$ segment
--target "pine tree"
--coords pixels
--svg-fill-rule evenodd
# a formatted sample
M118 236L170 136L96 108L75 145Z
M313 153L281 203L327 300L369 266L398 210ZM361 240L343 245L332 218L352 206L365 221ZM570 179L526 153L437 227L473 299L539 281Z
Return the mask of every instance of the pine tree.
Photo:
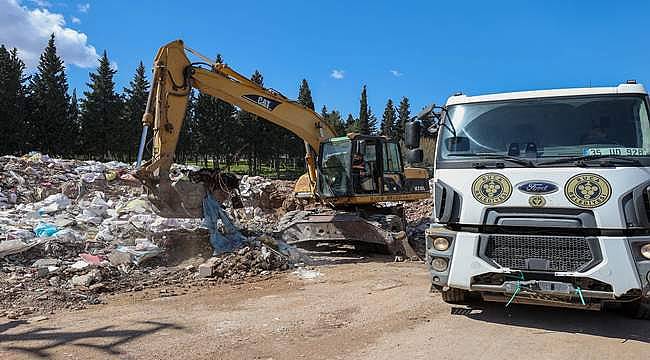
M106 51L105 51L99 60L99 64L95 73L90 73L89 91L84 92L85 98L81 105L81 118L83 151L96 158L103 159L110 155L116 141L124 137L125 129L119 125L122 111L122 102L120 96L115 93L115 84L113 78L117 71L112 69Z
M24 74L25 69L25 65L22 60L18 57L17 49L7 50L4 45L0 45L0 134L2 134L2 141L0 141L0 154L17 154L26 151L24 136L25 123L24 114L27 112L25 108L25 88L24 84L27 79Z
M370 118L369 115L367 98L366 85L363 85L360 101L360 107L358 125L360 133L366 135L370 134L371 128L369 122Z
M77 98L76 89L73 89L73 91L68 108L68 120L66 126L67 126L66 133L71 135L71 138L69 140L69 147L71 154L75 155L79 153L80 147L81 146L80 139L80 121L78 100Z
M368 133L369 135L373 135L377 133L377 125L378 121L371 107L368 107Z
M352 116L352 114L348 114L348 115L345 122L345 133L358 133L359 131L359 121Z
M199 93L196 102L196 107L194 111L195 124L196 128L196 143L198 152L203 156L204 166L208 167L208 158L212 157L213 160L216 160L216 155L219 150L219 142L218 140L220 125L218 120L219 116L219 108L218 99L204 93ZM212 164L216 166L218 164Z
M63 61L57 54L54 34L52 34L44 51L40 57L36 73L32 77L28 87L28 101L30 105L30 111L28 115L29 131L32 146L37 150L54 155L69 155L73 150L74 133L68 133L73 128L68 124L69 120L68 112L69 108L68 85Z
M400 141L404 139L404 131L406 123L409 121L410 115L410 106L408 97L403 97L399 104L398 111L398 119L395 124L394 135L395 139Z
M139 143L142 130L142 117L144 113L148 96L150 85L146 77L146 71L142 62L140 62L130 83L128 88L124 88L124 110L121 123L125 130L125 137L121 143L120 150L123 154L128 155L129 160L132 160Z
M395 134L396 112L392 99L388 99L382 118L381 127L381 134L390 138L394 138Z
M196 95L194 90L192 90L189 95L183 123L179 135L179 140L176 151L176 157L179 162L184 162L195 154L197 149L196 136L195 111L196 105Z
M306 79L303 79L299 90L298 102L304 106L312 110L314 110L315 109L310 88Z
M329 112L324 104L321 111L321 115L326 123L330 126L335 133L336 136L344 136L346 133L346 125L343 121L340 112L336 110Z

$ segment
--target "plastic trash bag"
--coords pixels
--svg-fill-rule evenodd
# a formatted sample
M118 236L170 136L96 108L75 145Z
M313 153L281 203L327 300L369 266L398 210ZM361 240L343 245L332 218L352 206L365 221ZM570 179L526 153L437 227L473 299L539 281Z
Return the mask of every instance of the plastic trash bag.
M63 193L59 193L52 195L48 196L47 198L40 202L39 212L44 213L52 213L67 208L71 204L71 200Z
M150 241L146 239L136 239L136 246L129 246L121 245L116 248L116 251L124 253L130 254L132 262L136 265L140 264L147 259L154 257L160 254L162 251L159 247Z
M54 224L40 222L34 229L34 233L35 233L37 237L47 237L55 235L59 230Z
M231 252L239 248L244 244L246 239L232 223L219 202L208 193L203 201L203 207L204 225L208 228L210 235L210 242L213 248L213 255L218 255L227 252Z

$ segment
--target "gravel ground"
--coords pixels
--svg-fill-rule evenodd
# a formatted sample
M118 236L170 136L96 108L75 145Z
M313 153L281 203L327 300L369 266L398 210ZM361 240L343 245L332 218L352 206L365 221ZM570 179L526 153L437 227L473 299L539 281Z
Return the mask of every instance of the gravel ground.
M650 349L650 322L631 320L619 314L520 306L505 309L502 304L477 304L470 308L454 308L442 302L438 294L430 293L426 271L421 263L394 263L385 258L353 258L354 264L341 261L335 265L322 265L307 273L284 272L243 284L224 284L174 296L162 296L159 289L151 289L108 297L105 305L25 320L0 320L0 359L18 359L37 357L76 359L98 358L151 359L297 359L502 359L647 359Z

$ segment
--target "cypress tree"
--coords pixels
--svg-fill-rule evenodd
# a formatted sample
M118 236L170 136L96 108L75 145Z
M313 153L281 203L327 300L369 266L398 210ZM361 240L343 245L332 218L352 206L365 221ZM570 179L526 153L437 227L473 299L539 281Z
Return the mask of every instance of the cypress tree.
M403 97L399 104L398 111L398 119L395 125L394 134L395 138L400 141L404 139L404 129L406 124L409 120L410 116L410 106L408 97Z
M0 141L0 154L17 154L26 151L24 137L25 121L24 116L25 112L25 81L27 80L24 74L25 66L24 62L18 57L17 49L8 50L4 45L0 45L0 134L2 134L2 141Z
M306 79L303 79L301 83L299 91L298 102L302 104L304 106L312 110L316 109L315 108L310 88Z
M54 34L52 34L44 51L40 57L36 73L32 76L29 86L29 96L30 112L28 116L29 122L28 130L31 135L31 143L35 149L52 155L61 154L69 155L74 147L74 133L70 133L72 127L68 125L69 119L68 112L69 108L68 85L63 61L57 54Z
M396 115L396 111L392 99L388 99L382 118L381 127L381 134L390 138L395 138L394 130L395 132Z
M148 96L150 85L146 77L146 70L141 60L129 85L129 87L123 90L125 96L124 103L124 110L122 118L122 126L124 126L126 136L122 142L121 151L128 156L129 160L132 160L139 143L142 130L142 117L144 113Z
M366 135L370 134L370 129L369 120L370 120L368 108L367 98L366 85L363 85L360 101L360 107L358 124L359 132L362 134Z
M120 121L122 109L122 102L120 96L115 93L115 84L113 78L116 72L111 67L106 51L104 51L95 73L90 73L89 91L84 92L85 98L81 105L81 117L83 150L88 154L101 159L109 156L117 140L124 138L124 127L120 126Z

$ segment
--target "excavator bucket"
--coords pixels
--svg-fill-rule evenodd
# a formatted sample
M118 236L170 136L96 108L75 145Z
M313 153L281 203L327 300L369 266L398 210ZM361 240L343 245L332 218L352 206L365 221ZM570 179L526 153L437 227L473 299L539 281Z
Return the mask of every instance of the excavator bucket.
M154 187L146 186L148 198L154 207L154 211L160 216L168 218L199 218L203 217L203 213L202 202L206 194L206 189L204 185L200 183L195 183L184 180L180 180L171 183L168 187L159 185Z

